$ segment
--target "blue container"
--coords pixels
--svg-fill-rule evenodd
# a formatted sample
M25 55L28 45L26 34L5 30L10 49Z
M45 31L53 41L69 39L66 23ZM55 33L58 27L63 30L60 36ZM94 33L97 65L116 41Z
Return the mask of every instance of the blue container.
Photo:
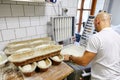
M50 0L50 2L55 3L58 1L56 0Z
M76 40L76 42L79 42L80 40L81 35L77 33L75 34Z

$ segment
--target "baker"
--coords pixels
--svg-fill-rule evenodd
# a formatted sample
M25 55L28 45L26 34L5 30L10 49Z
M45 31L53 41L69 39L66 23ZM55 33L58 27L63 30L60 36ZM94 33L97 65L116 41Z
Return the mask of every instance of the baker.
M103 11L99 13L98 14L95 18L94 22L95 28L98 33L95 34L91 37L90 38L87 45L86 49L83 56L81 57L77 57L69 55L64 55L65 59L66 60L70 60L80 65L85 66L89 64L91 61L91 80L120 80L120 35L115 31L111 28L110 27L111 25L110 16L107 12L103 12Z

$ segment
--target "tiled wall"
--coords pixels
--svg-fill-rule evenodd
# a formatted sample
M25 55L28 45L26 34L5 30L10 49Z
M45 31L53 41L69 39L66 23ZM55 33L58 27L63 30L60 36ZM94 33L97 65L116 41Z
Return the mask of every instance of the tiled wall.
M68 12L67 15L72 16L76 16L77 0L57 0L57 3L53 4L49 3L39 3L21 2L15 2L7 0L0 0L0 50L2 50L7 43L14 41L24 40L33 38L46 37L48 35L47 32L47 22L49 22L51 16L55 16L59 14L60 15L62 14L61 10L63 9L61 8L68 8Z

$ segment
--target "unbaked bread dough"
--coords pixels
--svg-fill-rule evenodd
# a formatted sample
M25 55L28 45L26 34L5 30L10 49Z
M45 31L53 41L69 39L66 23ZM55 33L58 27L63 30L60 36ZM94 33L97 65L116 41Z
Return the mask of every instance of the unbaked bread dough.
M20 49L15 52L24 52L32 50L29 48L22 48L24 49Z
M61 50L61 54L64 54L62 55L67 54L75 56L79 56L79 57L83 56L84 50L85 52L85 47L81 46L77 46L77 45L72 44L67 46L66 46Z
M8 57L8 60L11 62L19 62L17 63L22 62L23 62L27 60L33 59L37 57L44 56L50 54L52 54L57 51L60 51L62 47L61 45L42 45L42 48L35 49L29 52L20 52L20 55L19 53L17 54L13 54ZM30 62L31 62L31 61L30 60Z
M29 64L24 66L23 67L24 71L30 71L32 68L33 67Z
M53 59L53 60L57 61L61 61L60 60L58 56L54 56Z
M34 48L44 48L49 46L49 44L43 44L41 45Z
M45 68L46 66L46 62L43 60L42 60L38 62L38 64L41 68Z

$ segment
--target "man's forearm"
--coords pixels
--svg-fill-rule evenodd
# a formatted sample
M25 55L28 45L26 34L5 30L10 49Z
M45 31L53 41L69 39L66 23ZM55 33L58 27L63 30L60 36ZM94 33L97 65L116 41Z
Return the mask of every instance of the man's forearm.
M86 60L85 62L83 57L76 57L71 55L69 58L69 60L73 61L74 62L79 65L84 66L85 66L89 63L86 63Z

